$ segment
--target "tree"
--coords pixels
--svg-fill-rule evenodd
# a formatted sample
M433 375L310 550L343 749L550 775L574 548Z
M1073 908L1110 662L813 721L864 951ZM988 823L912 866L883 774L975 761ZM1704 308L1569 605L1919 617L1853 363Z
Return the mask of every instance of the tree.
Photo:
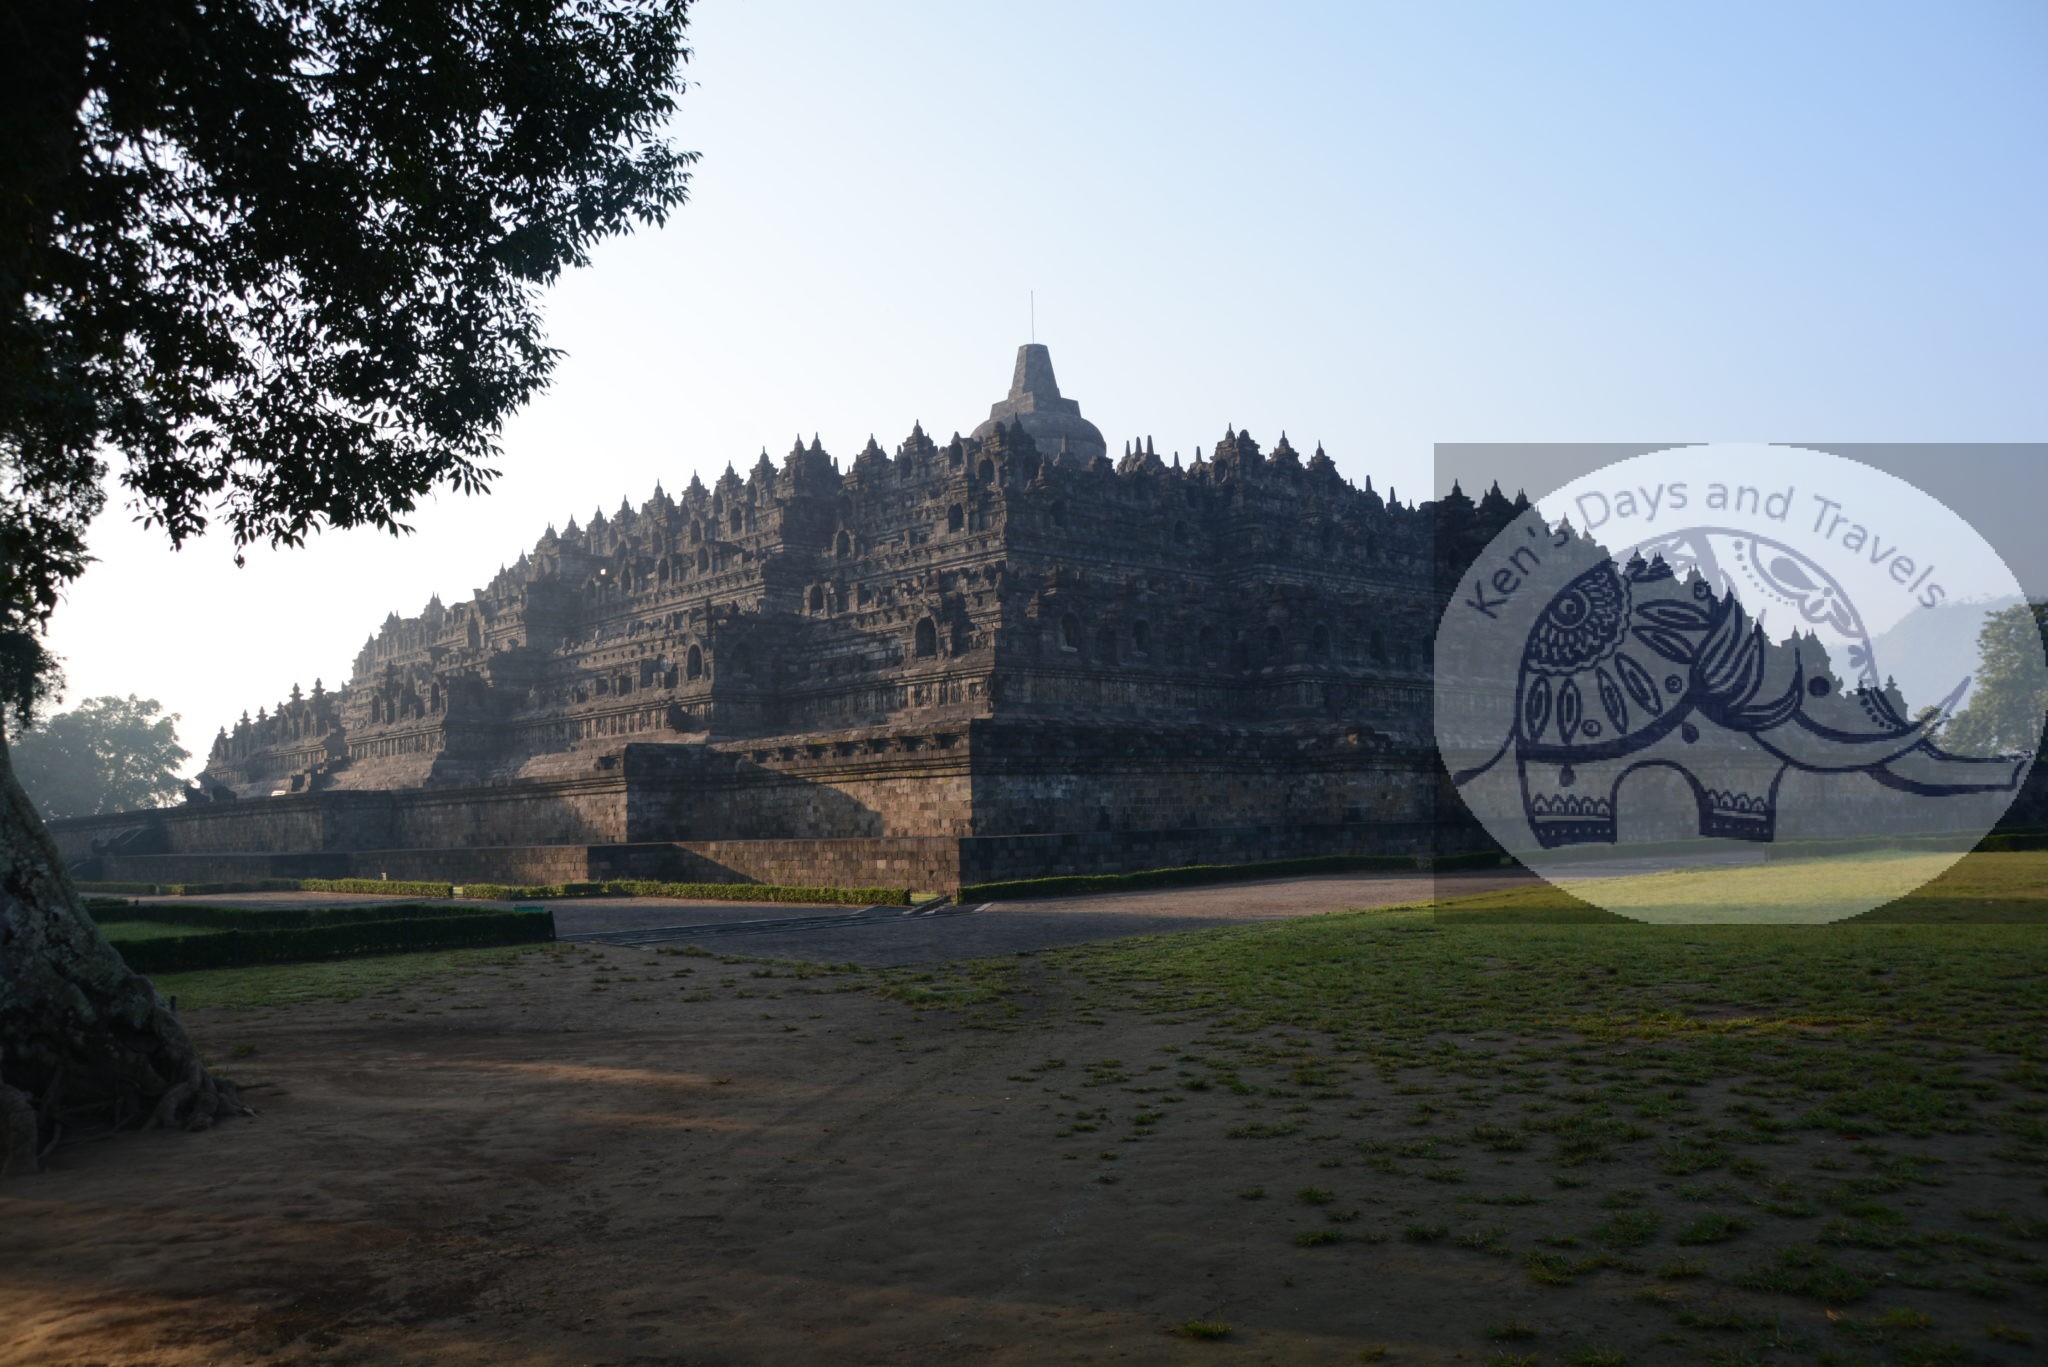
M371 524L398 533L420 496L440 486L474 494L489 485L501 421L545 384L557 356L541 335L539 291L606 237L664 217L683 201L693 155L670 147L662 130L679 94L687 0L45 0L0 11L0 458L0 703L25 720L48 693L52 662L40 639L63 588L88 563L85 535L111 464L133 511L178 546L219 518L237 544L297 544L320 527ZM210 1075L148 981L130 973L87 918L0 745L0 1167L32 1160L83 1114L201 1127L242 1108L231 1085Z
M57 819L169 805L177 800L185 786L178 770L191 756L177 744L176 715L162 715L160 702L130 697L103 696L86 700L74 711L57 714L16 736L10 748L15 777L46 818Z
M1987 615L1978 637L1979 665L1968 705L1943 728L1943 746L1962 754L2032 753L2041 739L2044 715L2048 715L2048 669L2044 669L2044 641L2048 641L2048 602L2019 603Z

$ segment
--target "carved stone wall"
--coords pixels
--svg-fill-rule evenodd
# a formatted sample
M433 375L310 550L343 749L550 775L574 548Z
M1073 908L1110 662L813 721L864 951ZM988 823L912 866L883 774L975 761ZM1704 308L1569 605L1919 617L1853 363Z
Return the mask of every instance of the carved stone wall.
M1074 402L1059 393L1043 348L1023 349L1011 393L972 436L937 444L918 427L889 456L872 439L843 470L815 439L750 469L549 530L468 601L385 619L336 690L319 681L219 734L193 804L169 817L59 826L68 853L117 859L415 851L516 850L629 846L757 848L736 864L851 876L825 842L951 841L947 855L870 853L944 878L1030 852L1060 865L1201 855L1178 831L1239 830L1245 858L1293 850L1309 826L1339 843L1429 820L1435 791L1427 652L1448 546L1478 544L1516 510L1499 492L1411 507L1349 484L1320 449L1304 459L1284 436L1268 451L1237 430L1186 464L1134 441L1113 464ZM765 856L756 842L794 842L811 853Z

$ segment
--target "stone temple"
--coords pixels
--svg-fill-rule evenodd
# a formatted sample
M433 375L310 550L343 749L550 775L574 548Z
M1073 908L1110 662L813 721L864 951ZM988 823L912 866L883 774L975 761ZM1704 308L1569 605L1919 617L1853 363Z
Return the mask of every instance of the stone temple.
M1021 347L1009 393L969 435L938 443L915 427L891 455L872 440L844 468L813 439L751 468L551 529L469 600L389 617L364 644L345 685L300 690L221 731L185 808L60 824L58 838L97 877L164 881L347 875L526 882L627 876L948 889L988 879L1430 847L1437 792L1428 669L1445 517L1476 545L1514 512L1500 494L1407 507L1345 481L1328 457L1232 431L1190 463L1162 461L1146 438L1112 459L1100 432L1058 388L1046 347Z

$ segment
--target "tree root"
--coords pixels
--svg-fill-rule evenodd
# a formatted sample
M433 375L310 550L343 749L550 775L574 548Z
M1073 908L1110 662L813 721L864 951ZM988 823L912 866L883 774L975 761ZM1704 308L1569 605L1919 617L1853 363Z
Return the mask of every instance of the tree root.
M36 1108L25 1093L0 1083L0 1178L15 1172L32 1173L39 1171L38 1126Z
M211 1075L193 1057L182 1080L170 1086L149 1089L158 1093L153 1106L132 1080L124 1078L108 1089L87 1085L87 1091L110 1090L111 1096L64 1105L67 1082L69 1074L60 1072L45 1088L40 1098L0 1081L0 1176L40 1171L48 1157L62 1145L108 1137L125 1129L176 1128L198 1133L229 1117L257 1115L256 1109L244 1102L235 1083ZM90 1123L81 1130L77 1121L100 1112L104 1123Z
M175 1123L182 1107L198 1093L203 1075L200 1065L195 1058L191 1065L187 1077L173 1086L161 1096L146 1126L151 1129L166 1128Z
M229 1115L254 1115L231 1082L210 1075L174 1013L146 979L134 973L98 928L65 875L63 860L13 776L4 742L0 742L0 1174L39 1170L42 1158L58 1146L134 1127L203 1130Z
M191 1133L209 1129L218 1119L236 1115L253 1116L257 1112L241 1100L234 1084L207 1073L195 1059L191 1064L186 1077L163 1094L145 1126L149 1128L181 1127Z

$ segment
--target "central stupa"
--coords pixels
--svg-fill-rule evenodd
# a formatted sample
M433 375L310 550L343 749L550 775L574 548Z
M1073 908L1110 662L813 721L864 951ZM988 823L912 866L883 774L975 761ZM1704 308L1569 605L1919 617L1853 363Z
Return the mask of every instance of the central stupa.
M1098 428L1081 416L1079 403L1060 394L1047 346L1031 342L1019 347L1010 392L1005 399L992 405L989 419L974 429L971 436L984 441L999 426L1007 426L1012 420L1020 422L1040 452L1049 457L1087 462L1107 454L1107 444Z

